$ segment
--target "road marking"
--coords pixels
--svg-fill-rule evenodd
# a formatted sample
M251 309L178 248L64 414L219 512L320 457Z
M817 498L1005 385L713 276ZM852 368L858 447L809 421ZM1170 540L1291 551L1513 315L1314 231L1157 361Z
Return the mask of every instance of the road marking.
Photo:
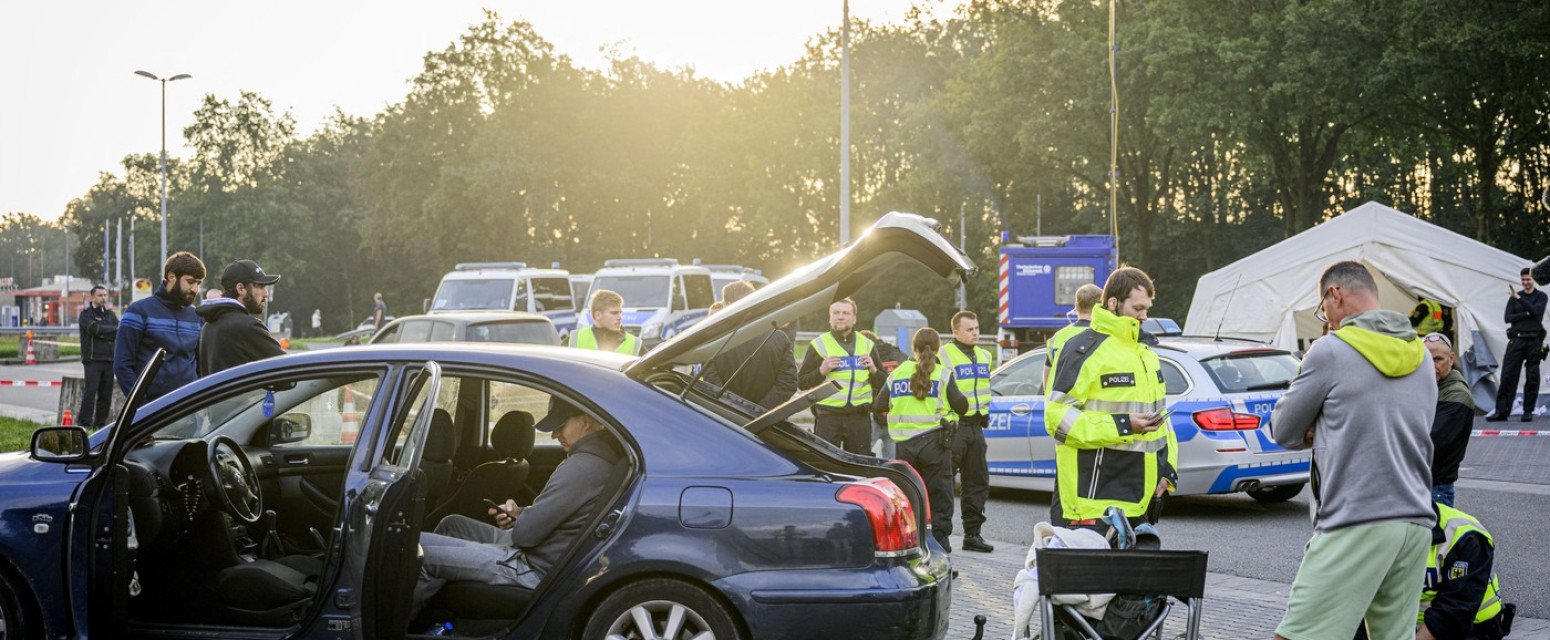
M62 381L16 380L0 380L0 386L46 387L58 387L62 386Z

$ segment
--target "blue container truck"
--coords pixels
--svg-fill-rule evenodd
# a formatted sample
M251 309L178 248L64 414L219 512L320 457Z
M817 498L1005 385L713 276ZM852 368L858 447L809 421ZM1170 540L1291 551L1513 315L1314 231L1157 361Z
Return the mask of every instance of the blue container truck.
M1101 287L1109 275L1117 266L1117 251L1112 235L1015 236L1003 231L999 259L998 283L999 293L999 324L998 343L1003 361L1041 345L1054 333L1074 320L1075 290L1084 284L1093 283Z

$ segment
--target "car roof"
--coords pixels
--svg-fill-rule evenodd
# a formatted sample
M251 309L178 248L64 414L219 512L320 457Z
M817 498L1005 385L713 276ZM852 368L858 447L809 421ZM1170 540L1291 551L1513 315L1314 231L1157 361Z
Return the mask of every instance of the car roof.
M677 273L710 275L710 271L702 266L688 265L662 265L631 265L608 267L600 269L594 273L595 278L609 275L632 274L668 274Z
M569 273L562 269L525 267L521 268L507 267L492 267L461 269L449 272L443 276L443 280L474 279L485 279L493 277L568 277Z
M510 321L551 322L549 318L540 314L534 313L513 311L489 310L481 311L475 310L426 314L421 314L397 318L390 324L402 324L412 321L425 320L448 321L456 323L470 323L496 321Z

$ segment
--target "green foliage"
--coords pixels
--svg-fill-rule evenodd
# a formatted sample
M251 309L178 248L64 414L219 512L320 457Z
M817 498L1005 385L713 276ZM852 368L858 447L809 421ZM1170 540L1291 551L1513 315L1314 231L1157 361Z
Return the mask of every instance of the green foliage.
M0 417L0 452L9 452L26 450L30 446L32 434L35 430L43 425L37 423L5 417Z
M1106 233L1110 226L1111 90L1118 94L1117 202L1122 260L1149 270L1159 284L1158 315L1183 316L1196 278L1367 200L1377 200L1525 256L1550 252L1550 221L1537 196L1550 184L1550 126L1542 93L1550 78L1550 5L1452 0L1126 0L966 0L950 18L911 17L899 26L853 25L851 49L853 223L858 230L890 210L912 211L938 219L980 268L968 286L970 306L988 318L995 306L998 234ZM294 313L299 326L321 308L326 332L351 328L369 313L372 293L382 291L395 315L416 313L443 273L462 260L517 260L587 272L612 257L659 256L748 264L776 277L835 248L839 232L839 30L816 34L800 58L729 85L617 54L603 70L579 69L529 25L490 14L445 48L427 53L403 100L364 118L339 114L316 133L298 137L292 117L257 93L206 97L184 135L196 153L168 167L172 249L201 249L214 280L229 261L247 257L284 276L270 306ZM133 154L69 206L61 223L78 247L100 248L104 222L138 220L138 275L154 276L160 174L156 154ZM27 283L58 272L60 229L14 213L0 221L0 266ZM953 310L956 288L914 271L884 279L857 294L865 316L896 305L923 310L939 329ZM100 274L100 249L72 251L76 273ZM1109 67L1111 7L1117 47L1113 77Z

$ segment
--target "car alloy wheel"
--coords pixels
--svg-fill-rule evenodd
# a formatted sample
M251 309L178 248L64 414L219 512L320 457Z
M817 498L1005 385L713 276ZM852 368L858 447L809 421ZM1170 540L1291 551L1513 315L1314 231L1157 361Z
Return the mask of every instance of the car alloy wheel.
M592 618L584 635L586 639L627 640L741 640L745 637L729 609L722 602L694 585L671 579L651 579L627 585L606 598Z

